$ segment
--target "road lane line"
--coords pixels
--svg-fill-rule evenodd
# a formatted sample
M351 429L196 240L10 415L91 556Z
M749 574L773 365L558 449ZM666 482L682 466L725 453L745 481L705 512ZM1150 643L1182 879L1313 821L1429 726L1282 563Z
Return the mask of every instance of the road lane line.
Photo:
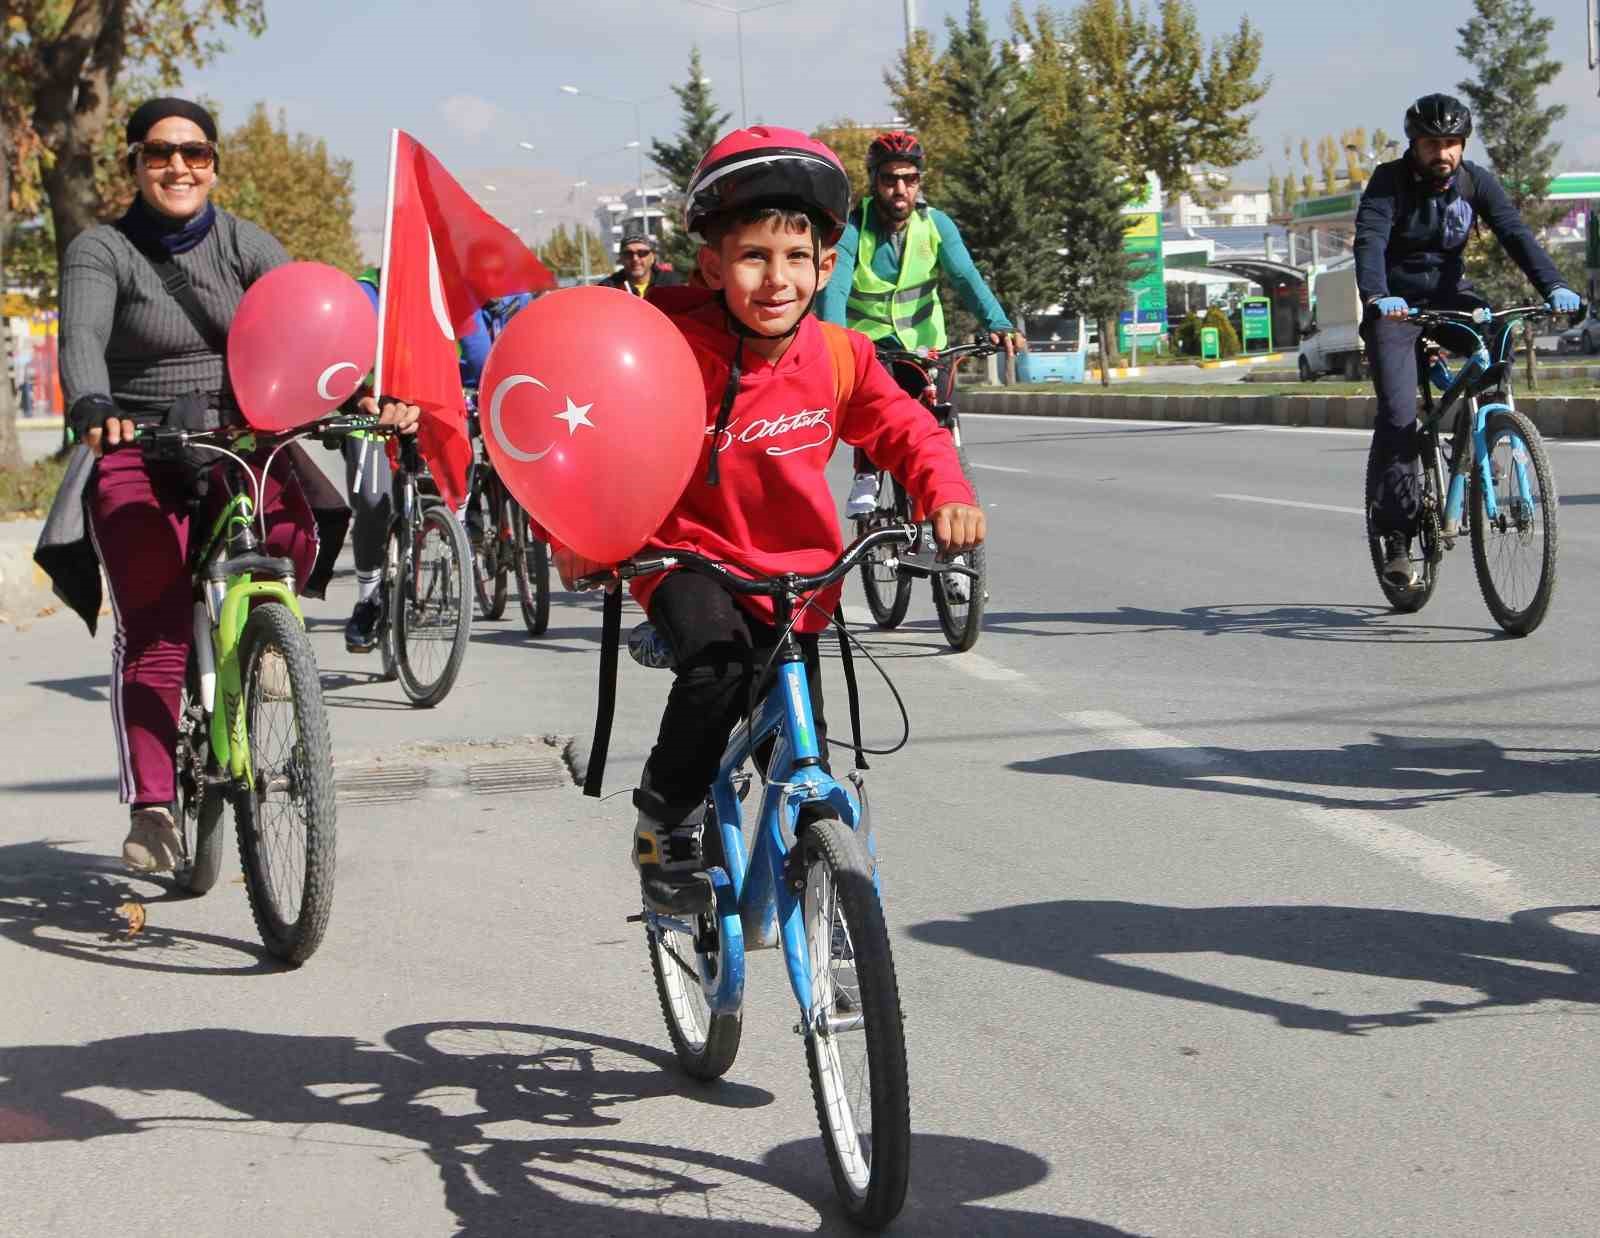
M1290 815L1311 828L1366 851L1437 884L1471 895L1504 916L1534 906L1547 906L1560 901L1538 896L1521 887L1510 870L1484 857L1394 823L1373 812L1359 809L1298 805L1290 809ZM1110 711L1084 711L1060 716L1118 746L1140 751L1154 762L1198 778L1207 778L1206 769L1218 769L1223 760L1218 754L1171 735L1146 728L1134 720ZM1282 784L1249 778L1250 783L1266 786ZM1218 781L1233 781L1219 774Z
M987 682L1004 684L1014 689L1036 694L1042 690L1025 675L979 653L970 650L941 660L973 677Z
M1217 493L1212 497L1228 500L1354 515L1364 515L1362 509L1352 507L1322 504L1250 495L1227 493Z
M1027 474L1031 471L1026 469L979 462L973 462L971 467L999 472L1017 474Z

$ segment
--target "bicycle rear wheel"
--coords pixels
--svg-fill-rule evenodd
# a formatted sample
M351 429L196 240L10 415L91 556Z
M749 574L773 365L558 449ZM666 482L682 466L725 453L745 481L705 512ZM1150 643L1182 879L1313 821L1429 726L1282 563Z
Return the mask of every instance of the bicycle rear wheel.
M1420 521L1411 554L1422 580L1418 587L1409 589L1393 584L1384 575L1386 560L1382 532L1378 529L1376 507L1381 467L1375 443L1369 448L1365 478L1365 497L1363 506L1369 555L1380 589L1391 606L1400 613L1416 613L1426 605L1436 588L1443 551L1439 520L1444 500L1439 488L1437 436L1430 432L1423 434L1421 475L1423 490Z
M912 584L910 577L898 571L895 565L898 549L893 545L876 548L863 557L860 570L863 587L869 609L877 626L886 630L893 630L903 621L908 610ZM873 515L856 519L857 536L872 530L887 512L897 523L908 521L910 513L909 501L902 487L887 471L879 471L878 507Z
M535 636L542 635L548 628L551 592L549 546L534 533L529 514L514 500L507 499L512 515L513 544L512 559L517 580L522 615L529 634Z
M212 769L207 717L201 703L198 669L193 650L189 657L185 686L180 694L178 742L176 752L177 800L175 816L181 837L182 855L174 877L178 888L196 896L206 894L215 884L220 873L223 848L220 824L225 798L220 787L207 782Z
M509 500L497 479L491 476L486 482L482 499L488 511L478 546L472 553L474 585L479 608L486 620L500 620L503 616L507 605L511 547L511 530L507 513Z
M980 546L961 556L961 560L978 574L974 577L956 577L944 574L932 576L931 582L935 606L942 629L951 647L959 652L971 649L979 638L987 596L986 553ZM977 501L978 492L965 449L958 443L957 450L963 472Z
M1482 473L1474 467L1471 491L1471 539L1474 564L1482 595L1494 620L1509 634L1520 636L1535 631L1547 613L1556 581L1558 499L1550 463L1536 427L1524 415L1510 410L1490 411L1485 420L1485 439L1498 514L1490 518Z
M390 604L398 673L403 690L414 705L431 708L447 695L456 680L470 637L472 602L465 585L471 553L465 531L447 508L435 501L424 507L396 573Z
M337 824L330 738L318 671L308 638L294 614L280 602L257 604L246 623L240 642L242 701L249 738L250 783L235 794L235 819L247 894L256 926L269 953L298 966L319 947L330 919L335 880Z
M665 925L647 923L647 944L657 993L674 1052L687 1074L706 1082L720 1077L732 1066L740 1046L742 1031L742 1011L718 1014L711 1011L703 989L702 970L710 983L714 983L722 963L719 927L714 907L693 920L693 933L677 931ZM714 839L715 827L708 824L703 847L706 867L725 866L719 837Z
M838 819L812 820L798 841L804 875L803 918L809 953L812 999L805 1042L815 1104L833 1182L852 1220L869 1227L886 1226L902 1209L907 1188L910 1154L909 1084L901 1008L888 933L867 857L856 835Z

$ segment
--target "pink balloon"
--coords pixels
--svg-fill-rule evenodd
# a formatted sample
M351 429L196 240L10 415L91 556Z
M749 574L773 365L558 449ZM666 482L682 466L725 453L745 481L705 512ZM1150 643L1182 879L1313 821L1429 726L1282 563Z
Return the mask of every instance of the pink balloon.
M498 473L519 502L559 541L584 557L609 564L643 547L679 499L700 456L706 433L706 395L700 369L685 338L663 313L641 299L604 288L586 287L549 293L515 315L493 346L480 382L479 414L486 446Z
M258 430L280 432L298 428L332 411L352 395L372 368L377 349L377 320L370 301L353 278L333 267L316 262L295 262L273 269L250 286L239 303L227 337L228 374L245 419Z

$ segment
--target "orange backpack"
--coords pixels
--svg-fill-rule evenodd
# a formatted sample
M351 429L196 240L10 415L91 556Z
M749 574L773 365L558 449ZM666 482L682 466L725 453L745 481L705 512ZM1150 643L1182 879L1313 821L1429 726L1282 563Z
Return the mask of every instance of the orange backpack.
M847 329L836 324L819 322L834 370L835 388L835 405L834 410L836 427L853 394L856 378L856 363L855 352Z

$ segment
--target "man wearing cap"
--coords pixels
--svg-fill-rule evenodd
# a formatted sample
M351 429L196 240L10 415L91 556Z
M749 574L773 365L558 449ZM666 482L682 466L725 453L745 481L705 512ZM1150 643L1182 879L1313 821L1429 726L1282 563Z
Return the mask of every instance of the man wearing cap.
M599 282L604 286L614 287L644 298L653 287L674 285L682 282L673 272L659 270L657 259L657 240L643 231L629 231L622 239L620 250L623 265L610 276Z

